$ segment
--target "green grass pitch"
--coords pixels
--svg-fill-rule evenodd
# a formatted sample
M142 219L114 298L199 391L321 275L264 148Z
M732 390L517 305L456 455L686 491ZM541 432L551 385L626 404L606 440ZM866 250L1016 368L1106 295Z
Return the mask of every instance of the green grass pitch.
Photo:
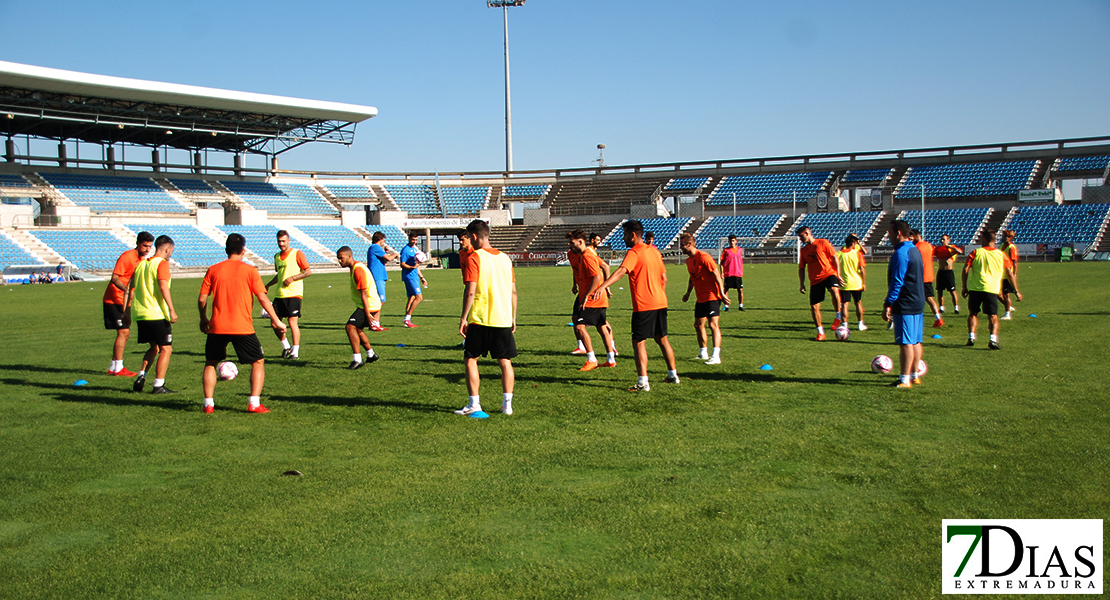
M459 271L428 272L430 285L411 331L399 326L404 292L395 274L382 322L391 330L370 336L383 360L351 373L343 325L352 308L344 275L316 275L305 282L302 361L268 360L264 402L271 414L247 414L247 377L218 384L215 415L201 413L202 342L195 305L199 280L176 279L173 290L179 315L167 384L177 395L130 394L131 380L106 376L112 334L101 329L101 283L0 289L0 598L630 598L843 597L920 598L939 597L942 518L1106 518L1110 513L1110 425L1104 379L1110 330L1110 264L1022 264L1021 283L1027 299L1001 328L1001 353L986 350L984 325L977 348L965 348L965 320L949 315L940 340L926 338L926 383L908 392L887 387L894 377L871 374L868 363L877 353L898 356L879 314L886 265L873 265L866 299L872 331L853 331L850 341L816 343L793 265L749 265L746 276L748 311L724 314L723 365L696 362L691 306L679 302L687 284L684 266L670 267L670 338L679 360L680 386L665 385L659 350L649 343L653 391L635 396L624 390L635 381L628 331L630 311L626 279L609 310L621 354L616 368L580 374L581 358L572 355L570 272L565 268L517 269L520 303L515 415L500 415L498 371L493 361L482 361L485 421L452 415L466 400L457 328L461 289ZM262 320L254 322L271 357L280 348ZM130 345L125 365L137 370L142 348Z

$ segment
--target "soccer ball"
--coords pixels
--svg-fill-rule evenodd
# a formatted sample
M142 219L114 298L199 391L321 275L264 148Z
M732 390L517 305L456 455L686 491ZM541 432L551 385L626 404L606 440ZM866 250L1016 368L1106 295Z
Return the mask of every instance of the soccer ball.
M417 251L415 254L415 258L417 262L422 263L426 262L428 257L423 251Z
M877 374L885 374L890 372L894 366L891 358L885 355L878 355L871 361L871 370Z
M225 361L217 364L217 372L220 379L227 381L235 379L238 374L238 367L232 362Z
M848 341L850 334L850 332L847 326L842 325L835 329L835 336L837 340L842 341Z
M917 372L919 377L923 376L927 373L928 369L927 364L923 360L919 360Z

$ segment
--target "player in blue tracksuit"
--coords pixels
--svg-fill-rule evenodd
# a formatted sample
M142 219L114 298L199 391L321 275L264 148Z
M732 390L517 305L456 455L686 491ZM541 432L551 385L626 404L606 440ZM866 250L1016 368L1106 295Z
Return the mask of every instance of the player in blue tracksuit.
M921 254L912 241L911 228L905 220L894 220L888 233L896 248L888 266L888 294L884 302L883 320L893 322L896 340L900 347L900 376L896 387L909 388L921 382L917 367L922 359L923 313L925 304L924 279L924 266Z

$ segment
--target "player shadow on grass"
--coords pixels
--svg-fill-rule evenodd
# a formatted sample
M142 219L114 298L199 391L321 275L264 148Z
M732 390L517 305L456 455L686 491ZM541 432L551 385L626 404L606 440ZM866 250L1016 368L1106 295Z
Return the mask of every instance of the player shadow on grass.
M15 386L25 386L56 390L71 390L75 388L74 384L70 383L53 383L41 382L9 378L0 378L0 384ZM120 388L98 385L87 385L79 387L81 390L106 392L122 391L126 391L122 388Z
M122 397L87 395L69 392L71 393L53 394L54 399L63 402L78 402L122 406L142 406L166 409L179 410L194 409L198 407L197 403L184 400L158 399L149 399L143 395L137 394L132 396ZM123 390L112 390L117 392Z
M388 408L400 408L424 412L435 412L450 413L455 409L434 404L419 402L384 400L362 397L314 396L287 396L273 395L268 397L272 400L297 403L309 403L330 406L345 406L350 407L373 406Z
M82 373L87 374L90 372L86 369L68 368L62 368L39 365L15 364L0 364L0 371L14 371L23 372L30 371L54 373ZM98 371L94 374L103 374L103 372Z
M781 374L747 373L738 374L714 372L697 372L688 377L693 380L743 381L753 383L792 383L838 385L854 385L873 386L870 383L840 378L816 378L792 376L785 376ZM884 382L885 386L890 382Z

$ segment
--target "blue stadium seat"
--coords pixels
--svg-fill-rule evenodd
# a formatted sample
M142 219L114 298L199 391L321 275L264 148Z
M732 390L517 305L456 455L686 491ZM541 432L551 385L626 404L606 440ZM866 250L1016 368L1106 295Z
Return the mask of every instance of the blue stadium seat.
M33 236L62 256L67 261L84 270L112 270L120 254L132 247L123 243L107 230L83 230L37 229L27 231Z
M341 225L330 224L328 225L298 225L297 229L333 252L344 246L350 246L357 261L365 260L366 252L369 246L369 241L356 233L351 229Z
M792 202L795 191L798 200L803 202L815 196L824 187L831 175L831 171L731 176L724 178L705 203L712 206L732 205L734 192L737 204L759 204Z
M226 234L239 233L245 237L247 249L256 254L268 262L272 263L274 255L278 253L279 249L277 245L276 234L280 229L272 225L221 225L216 227ZM328 257L324 257L309 249L295 236L291 234L291 246L304 252L307 260L310 264L332 264Z
M386 235L386 242L388 246L399 252L402 247L408 244L407 235L399 227L391 225L368 225L360 228L365 234L367 238L371 238L374 232L380 231Z
M39 173L43 178L77 205L87 207L91 210L99 212L154 213L191 213L190 209L180 203L167 193L150 178L57 173Z
M893 169L887 168L875 169L851 170L846 172L840 180L842 184L869 183L879 183L886 179L891 173Z
M440 215L441 211L435 196L434 187L429 185L386 185L384 188L400 209L414 215Z
M663 189L666 191L693 191L698 189L707 183L709 179L708 177L691 177L687 178L675 178L670 180Z
M225 187L253 208L266 211L272 215L308 215L339 216L339 211L309 185L305 184L259 182L260 181L219 181Z
M661 250L668 248L682 232L683 228L694 220L690 218L651 218L641 220L645 233L652 232L655 236L654 245ZM600 245L608 246L615 251L625 251L629 248L624 244L623 231L618 225Z
M1100 172L1105 171L1110 163L1110 156L1090 156L1086 157L1073 157L1061 158L1053 170L1058 173L1078 172L1089 171Z
M1078 204L1072 205L1023 206L1004 223L1003 228L1015 231L1015 243L1073 244L1076 250L1084 250L1087 245L1094 241L1106 221L1110 204Z
M224 245L215 241L191 224L127 224L126 227L137 235L141 231L147 231L156 237L163 235L167 235L174 240L175 249L172 260L184 267L206 267L223 261L227 259Z
M42 260L26 251L5 234L0 234L0 269L13 265L33 265L44 264Z
M326 184L322 186L338 199L372 199L376 197L371 188L366 185L358 184Z
M502 198L515 200L522 199L535 199L544 196L550 189L551 185L508 185L503 188L502 194Z
M487 186L441 186L441 190L445 209L448 215L477 215L484 206L489 196L491 188Z
M1036 160L987 163L939 165L910 168L901 185L895 193L896 199L912 199L921 197L921 186L925 185L925 196L931 198L1015 195L1021 190L1028 188L1036 165Z
M719 246L720 238L726 238L730 235L736 235L740 238L765 238L772 232L774 228L785 216L784 214L765 214L759 215L718 216L709 218L697 233L696 247L703 250L716 250ZM762 241L746 239L740 241L739 246L747 248L755 248L761 245Z
M816 238L827 239L834 245L842 244L848 235L854 233L862 240L882 213L879 211L857 212L807 213L800 216L792 225L786 235L791 236L796 235L797 230L804 226L809 227ZM790 243L785 241L779 245L784 245Z
M973 208L969 209L938 209L925 211L924 239L934 245L939 245L941 235L948 234L953 244L963 246L971 243L992 210L988 208ZM921 210L908 210L902 212L897 218L907 221L912 228L921 229ZM880 245L890 245L889 240L885 239Z

